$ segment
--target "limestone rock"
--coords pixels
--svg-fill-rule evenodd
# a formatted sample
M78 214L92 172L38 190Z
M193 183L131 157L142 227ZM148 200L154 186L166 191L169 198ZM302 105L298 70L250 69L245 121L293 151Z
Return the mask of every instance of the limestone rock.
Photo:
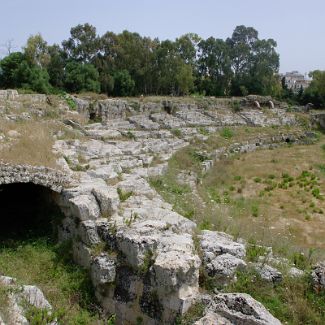
M94 259L91 264L91 277L94 285L97 286L113 283L115 280L116 274L116 270L115 261L109 257L109 256L104 253L102 253L102 254L94 258Z
M294 277L298 278L303 276L304 275L304 271L301 270L295 267L291 267L288 272L288 273L290 276L296 278Z
M7 135L11 138L17 138L21 137L21 135L18 131L14 130L9 130L7 133Z
M0 276L0 283L3 285L8 287L7 300L8 303L6 307L7 311L6 312L8 319L8 324L23 325L28 325L29 323L25 316L24 303L26 302L31 305L39 309L44 309L51 313L52 307L45 297L42 291L38 287L30 285L18 285L15 279L10 277ZM50 324L53 325L57 325L56 320ZM0 324L4 324L3 319L2 321L0 317Z
M235 324L231 322L225 318L216 313L212 312L208 312L206 315L199 320L194 323L194 325L232 325Z
M73 244L73 260L84 268L89 269L91 263L92 257L92 255L90 247L78 241L74 241Z
M311 276L314 289L316 292L320 292L325 290L325 262L323 261L314 266L313 269Z
M90 195L79 195L69 200L72 204L74 213L73 214L81 220L97 219L100 215L100 210L96 200L95 200L94 196Z
M206 230L203 230L200 238L201 240L201 247L203 251L204 259L211 260L217 256L223 254L228 253L234 256L239 258L243 258L246 254L245 246L242 244L234 241L232 236L224 233Z
M217 280L224 284L228 281L234 278L236 271L245 269L247 265L243 260L236 257L230 254L226 253L218 256L214 258L211 262L206 265L206 271L209 277L213 277Z
M271 266L263 263L258 263L254 265L254 267L257 272L261 277L263 280L274 283L278 283L282 281L282 274L278 270Z
M78 233L79 237L80 235L80 240L85 244L89 246L91 246L96 245L100 243L100 239L97 232L95 222L92 220L87 220L82 222L79 224Z
M262 304L258 302L249 295L242 293L225 293L213 296L210 303L207 308L208 310L219 314L230 321L232 324L259 325L281 325L281 322L270 314Z
M34 286L24 285L26 286L23 286L22 296L26 299L28 303L37 308L42 309L52 309L52 307L46 299L43 293L38 287Z

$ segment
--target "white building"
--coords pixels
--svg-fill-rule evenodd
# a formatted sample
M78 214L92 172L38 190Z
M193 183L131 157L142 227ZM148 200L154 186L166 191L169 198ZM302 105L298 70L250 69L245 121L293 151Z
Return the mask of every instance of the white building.
M309 80L302 74L297 71L291 71L293 72L288 72L282 76L285 78L285 83L288 88L288 89L292 89L294 92L298 92L301 88L304 89L308 88L308 87L310 84L311 80Z

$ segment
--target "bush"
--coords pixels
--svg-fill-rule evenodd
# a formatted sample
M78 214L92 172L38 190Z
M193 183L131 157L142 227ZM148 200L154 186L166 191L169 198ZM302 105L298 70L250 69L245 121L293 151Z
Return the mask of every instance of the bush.
M232 102L232 108L233 112L239 112L241 109L240 101L236 100Z
M223 138L227 139L231 139L234 135L233 131L232 130L228 128L225 128L221 130L220 134Z

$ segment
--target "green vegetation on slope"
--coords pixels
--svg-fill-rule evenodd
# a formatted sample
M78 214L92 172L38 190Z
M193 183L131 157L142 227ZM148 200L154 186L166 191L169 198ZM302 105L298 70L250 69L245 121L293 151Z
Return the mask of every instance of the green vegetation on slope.
M86 271L72 262L70 243L58 245L54 244L46 238L39 238L22 241L9 241L0 244L0 269L3 274L16 278L18 283L34 285L38 286L43 292L45 296L54 308L54 313L58 318L59 322L63 324L77 325L99 324L98 311L94 301L94 295L91 283ZM4 289L0 287L0 302L5 298ZM38 314L29 312L32 321L35 316L35 321Z

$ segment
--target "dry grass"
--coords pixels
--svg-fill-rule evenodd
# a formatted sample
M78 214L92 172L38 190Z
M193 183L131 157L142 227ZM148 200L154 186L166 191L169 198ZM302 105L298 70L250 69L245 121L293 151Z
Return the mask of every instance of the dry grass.
M54 135L59 134L58 139L82 139L84 135L78 130L74 130L62 123L63 120L70 119L78 123L83 127L88 121L86 117L75 112L65 111L59 111L58 106L65 102L56 96L51 96L51 105L46 104L38 108L42 113L40 117L32 114L30 119L24 120L12 121L0 118L0 135L4 135L5 139L0 142L0 161L16 164L22 164L39 165L56 168L56 157L52 150L55 138ZM7 113L19 115L24 112L31 112L31 107L41 105L37 103L32 104L28 98L22 100L11 107L8 106ZM19 136L9 136L10 131L17 131Z
M322 135L318 144L286 146L271 150L259 150L248 154L234 155L217 163L206 175L202 174L200 158L195 153L204 151L211 152L217 148L250 140L259 137L275 135L281 133L291 133L302 129L285 127L275 128L252 128L240 127L231 129L233 136L227 139L222 136L222 132L211 135L207 141L194 140L191 145L176 153L169 162L169 168L167 174L160 178L152 179L151 183L165 199L173 205L175 210L185 216L197 222L201 229L215 229L228 232L238 236L272 246L277 250L286 250L289 255L297 249L311 249L318 248L322 250L325 246L325 200L316 198L312 190L319 188L321 193L325 193L325 164L321 164L325 156L325 151L321 148L325 140ZM196 176L196 186L189 191L184 191L178 180L178 175L185 172ZM315 177L320 185L313 184L316 180L306 179L302 180L298 179L303 171L307 171ZM283 174L287 174L295 179L283 186ZM306 182L306 187L300 187L299 182ZM276 189L269 185L277 185Z
M52 147L54 142L51 132L53 127L51 122L40 122L36 121L16 122L0 121L0 130L5 134L13 130L18 132L20 135L15 138L11 138L2 145L0 147L0 159L5 162L17 164L44 165L42 166L55 167L56 165L55 160L55 156L52 151Z
M299 146L279 148L274 150L263 150L243 155L235 159L231 159L217 163L204 179L200 189L203 198L213 200L213 195L218 195L222 202L226 192L231 204L224 204L223 214L229 217L235 223L240 223L240 233L246 237L253 236L271 243L277 242L281 237L281 242L289 241L299 247L310 248L325 248L324 236L325 232L325 201L321 198L316 198L312 193L314 188L319 188L321 193L325 193L325 177L317 167L323 160L321 153L321 144L325 142L324 138L321 143L307 146ZM304 180L298 180L304 170L315 178L314 182L308 177ZM283 184L285 175L289 176L291 181Z

